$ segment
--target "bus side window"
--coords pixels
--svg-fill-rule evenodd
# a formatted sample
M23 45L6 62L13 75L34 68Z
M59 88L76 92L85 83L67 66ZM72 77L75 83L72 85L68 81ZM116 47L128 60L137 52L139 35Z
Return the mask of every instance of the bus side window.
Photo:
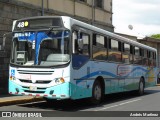
M72 35L73 45L72 43L73 47L72 45L73 51L73 53L72 62L73 60L72 64L73 68L77 69L78 68L79 68L85 64L89 59L90 53L90 46L89 42L90 44L90 39L89 35L81 32L74 31Z
M104 36L97 34L93 34L93 50L92 48L93 52L93 59L99 60L103 60L103 61L107 60L107 48L106 50L107 46L107 38L104 37Z
M73 52L74 54L85 55L89 55L90 51L89 53L89 35L85 34L86 33L82 33L75 31L73 33Z
M124 43L123 46L123 51L122 58L123 62L129 64L130 62L130 57L129 59L130 53L130 45L126 43Z
M109 61L117 62L121 62L122 61L122 57L121 50L119 47L121 47L120 42L116 41L118 40L110 39L112 40L108 42L112 42L108 44L112 45L110 47L109 45L108 58ZM111 49L109 48L111 47Z
M88 35L84 33L82 33L82 42L83 40L82 44L83 42L82 50L82 54L85 55L89 56L90 54L90 47L89 42L90 44L89 39L89 35Z
M148 61L147 54L147 50L144 50L143 63L143 65L148 66Z

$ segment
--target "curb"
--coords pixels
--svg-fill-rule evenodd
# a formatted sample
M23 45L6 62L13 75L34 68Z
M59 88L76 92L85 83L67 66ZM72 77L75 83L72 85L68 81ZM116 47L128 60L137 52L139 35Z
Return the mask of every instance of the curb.
M156 86L160 86L160 84L156 84Z
M45 100L41 97L35 97L29 98L25 97L27 98L18 98L12 99L8 100L10 99L0 100L0 107L3 106L13 105L17 104L21 104L25 103L34 102L42 101ZM7 98L9 98L8 96Z

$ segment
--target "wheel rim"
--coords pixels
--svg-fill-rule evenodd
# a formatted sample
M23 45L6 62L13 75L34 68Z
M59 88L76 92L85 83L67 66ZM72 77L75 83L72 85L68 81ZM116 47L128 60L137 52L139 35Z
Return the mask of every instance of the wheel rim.
M94 95L96 100L100 100L101 98L101 87L97 85L96 87L95 85Z

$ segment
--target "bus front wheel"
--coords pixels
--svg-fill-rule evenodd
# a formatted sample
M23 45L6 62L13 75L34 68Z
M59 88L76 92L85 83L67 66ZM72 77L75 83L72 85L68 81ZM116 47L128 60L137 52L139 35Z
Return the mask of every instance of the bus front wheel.
M99 104L101 102L102 98L102 87L99 81L97 80L96 80L93 85L92 94L91 103L94 104Z

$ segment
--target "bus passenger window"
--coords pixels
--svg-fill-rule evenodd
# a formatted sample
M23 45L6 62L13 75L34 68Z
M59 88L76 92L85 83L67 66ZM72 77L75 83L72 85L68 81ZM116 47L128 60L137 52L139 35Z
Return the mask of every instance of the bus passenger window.
M142 59L142 61L143 65L148 66L148 61L147 54L147 50L144 50L144 55Z
M89 56L89 52L90 54L89 49L89 35L88 35L84 33L79 33L75 31L73 33L73 53L76 54L85 55Z
M90 52L90 41L89 37L90 39L89 35L81 32L74 31L72 35L73 36L72 41L73 39L73 47L72 45L73 51L72 64L73 68L80 68L85 63L89 60Z
M93 34L93 59L100 60L107 60L107 51L106 47L107 43L107 39L103 36L97 34Z
M122 55L120 50L122 50L118 47L122 46L118 44L120 44L117 40L111 39L111 48L108 52L108 59L109 61L120 62L122 61Z

